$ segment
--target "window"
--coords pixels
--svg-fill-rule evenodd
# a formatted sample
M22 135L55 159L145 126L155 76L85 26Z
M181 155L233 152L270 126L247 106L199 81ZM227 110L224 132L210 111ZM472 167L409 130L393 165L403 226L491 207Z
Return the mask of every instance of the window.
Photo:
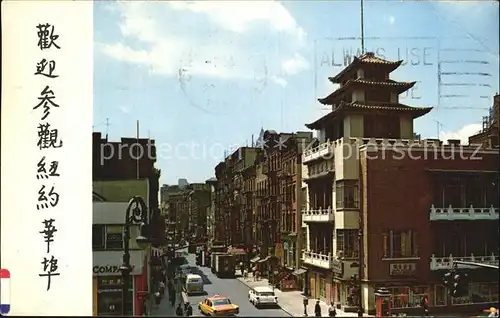
M112 316L121 315L122 305L122 292L118 289L113 290L109 290L101 291L98 296L98 316ZM126 311L125 316L133 316L133 303L134 295L133 291L130 291L128 301L125 309Z
M414 257L418 257L418 234L416 231L408 230L392 230L383 234L383 238L384 258L397 258Z
M344 258L358 258L358 229L336 229L336 235L337 251L342 251Z
M429 293L429 288L426 286L418 286L416 287L391 287L387 288L392 295L391 299L392 303L391 308L413 308L420 307L420 302L423 296L428 297Z
M94 224L93 226L92 224L92 248L95 249L104 249L105 247L105 241L104 236L105 230L105 226L101 225Z
M358 198L358 187L355 181L338 181L336 184L336 205L337 209L355 209L359 207Z
M320 296L321 298L325 298L326 296L326 284L325 279L326 278L322 277L320 279Z
M107 226L106 229L106 248L109 249L123 249L123 227L121 226Z
M301 191L301 201L302 199L301 206L301 210L305 210L307 205L307 188L302 188Z
M436 285L435 287L434 300L434 305L437 306L446 306L447 304L447 291L445 286L440 285Z
M469 294L463 297L452 298L452 305L468 304L477 303L487 303L498 302L499 296L498 283L469 283Z

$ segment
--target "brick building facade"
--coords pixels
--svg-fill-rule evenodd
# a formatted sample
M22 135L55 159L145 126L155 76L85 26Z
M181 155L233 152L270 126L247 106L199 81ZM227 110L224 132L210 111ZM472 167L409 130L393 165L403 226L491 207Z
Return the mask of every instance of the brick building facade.
M307 203L302 217L307 226L307 243L303 253L303 260L309 270L305 275L310 294L314 297L343 304L345 311L356 310L360 296L365 312L373 312L375 308L375 290L380 287L387 287L391 294L391 305L394 310L410 313L415 308L423 295L429 296L430 306L450 312L448 307L455 305L453 310L474 310L465 304L482 302L479 306L487 306L490 301L499 298L493 291L495 284L475 285L474 298L449 300L439 282L439 269L448 268L450 257L471 258L477 261L498 263L498 243L492 249L492 241L498 233L498 203L493 203L494 194L475 194L474 205L467 201L465 192L473 183L479 188L494 184L498 187L498 172L492 162L498 162L498 151L482 150L483 159L475 161L458 158L450 159L450 151L464 148L454 139L444 146L437 140L413 141L413 120L429 112L431 108L406 106L399 102L399 95L414 85L414 82L398 82L390 79L389 74L401 65L402 61L392 62L378 58L372 53L367 53L358 58L336 76L329 78L332 83L339 84L339 88L319 102L332 107L332 112L306 126L317 131L319 145L303 153L304 174ZM425 156L409 156L430 148L437 148L438 159L429 159L430 152ZM485 237L474 239L469 237L478 226L485 228ZM489 281L474 274L475 284ZM454 234L454 238L437 237L441 233ZM353 280L362 286L360 293L352 285ZM467 233L469 247L459 233ZM462 225L466 213L474 216ZM443 190L437 187L455 187L453 190ZM472 249L477 257L469 255ZM444 199L446 191L452 193Z
M480 268L462 269L467 271L470 279L469 295L459 298L450 298L442 282L443 274L451 268L453 259L498 264L499 247L498 202L498 150L482 149L477 152L477 146L445 145L437 141L422 141L399 147L367 145L360 147L360 175L362 226L365 234L362 248L365 265L363 275L364 307L372 310L375 306L373 292L383 286L391 291L394 311L410 313L409 309L418 307L421 296L428 296L431 312L474 312L498 303L498 272ZM398 194L395 189L400 189Z

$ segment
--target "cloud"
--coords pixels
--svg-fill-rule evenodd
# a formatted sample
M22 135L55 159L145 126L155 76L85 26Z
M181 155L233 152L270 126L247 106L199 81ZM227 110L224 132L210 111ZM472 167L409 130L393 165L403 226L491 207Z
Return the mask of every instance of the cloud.
M276 84L283 87L286 87L288 83L286 80L281 77L279 77L274 75L272 76L271 77L271 81Z
M440 139L445 141L449 139L456 139L460 140L462 144L468 144L468 138L473 135L478 133L481 129L481 124L468 124L456 131L442 131L440 134Z
M306 33L281 3L274 1L244 1L240 2L222 1L183 1L147 2L131 1L107 4L106 8L119 16L119 26L121 40L113 42L100 40L96 45L99 51L112 58L120 61L142 65L154 74L184 79L199 76L212 78L258 80L265 76L282 73L281 66L291 75L307 69L308 63L297 51L303 44ZM259 26L264 26L272 32L257 32ZM283 86L286 80L275 78L273 82ZM283 62L282 57L293 54L295 58ZM280 36L286 39L280 42ZM274 47L269 43L277 43Z
M125 106L122 106L119 108L121 112L125 114L129 114L131 110L131 109Z
M293 58L288 59L284 61L283 60L282 67L283 71L287 74L290 75L294 75L301 72L302 71L309 69L309 63L304 57L297 53L295 53Z
M239 33L244 33L248 31L254 23L259 21L268 23L271 28L275 30L289 33L301 40L307 34L302 28L298 26L295 20L287 10L277 1L271 1L265 0L263 1L173 1L169 3L172 8L178 10L184 10L193 12L206 14L214 24L231 31Z

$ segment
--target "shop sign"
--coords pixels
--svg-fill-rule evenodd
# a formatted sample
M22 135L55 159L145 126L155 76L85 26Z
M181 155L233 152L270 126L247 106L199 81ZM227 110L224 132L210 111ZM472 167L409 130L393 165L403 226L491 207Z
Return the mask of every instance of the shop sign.
M390 264L390 276L402 276L407 277L412 276L416 276L416 263L392 263L394 264Z
M113 274L120 274L120 266L113 265L113 266L108 265L104 265L102 266L94 266L93 269L93 273L96 274L108 274L106 275ZM135 266L131 266L131 272L133 271L134 267Z
M93 251L93 263L92 270L93 276L117 276L121 275L120 268L122 261L123 255L123 251ZM131 270L130 275L136 276L142 274L144 261L144 252L139 250L131 250L130 253L130 260Z
M332 268L333 273L339 276L342 276L343 274L343 262L338 259L339 258L334 257L331 262Z

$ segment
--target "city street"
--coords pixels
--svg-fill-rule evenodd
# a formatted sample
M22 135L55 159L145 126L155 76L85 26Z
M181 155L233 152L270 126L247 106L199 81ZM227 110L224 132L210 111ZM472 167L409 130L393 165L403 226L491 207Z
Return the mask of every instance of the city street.
M248 302L248 294L249 288L236 279L219 279L211 272L210 268L195 266L195 256L191 254L186 258L193 267L192 272L200 275L204 280L204 287L207 294L198 296L190 296L189 300L193 307L193 316L203 316L198 309L198 303L204 300L208 296L216 295L217 294L229 297L233 303L239 305L240 311L239 316L243 317L248 316L273 317L290 317L290 315L278 308L270 308L258 309Z

